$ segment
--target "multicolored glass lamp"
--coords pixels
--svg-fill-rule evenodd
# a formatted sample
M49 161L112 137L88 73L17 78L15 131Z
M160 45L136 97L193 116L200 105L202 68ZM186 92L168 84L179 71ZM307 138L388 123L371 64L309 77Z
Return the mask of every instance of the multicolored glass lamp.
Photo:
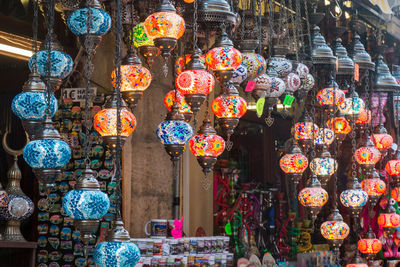
M380 160L381 156L381 154L378 149L375 148L369 136L366 137L366 142L365 146L361 147L356 150L355 155L354 155L357 162L361 167L364 173L368 178L369 176L371 171L374 167L376 163Z
M111 18L108 13L101 9L101 5L98 0L92 0L88 1L82 1L81 9L76 9L68 16L67 23L68 28L70 29L72 33L79 37L82 46L85 47L87 43L93 46L88 48L90 53L94 53L96 49L102 40L102 36L106 34L111 28ZM90 10L90 22L86 21L89 19L89 12ZM89 23L89 29L87 27Z
M101 135L107 146L115 155L117 143L117 95L115 91L105 105L105 108L97 113L94 117L94 127L97 132ZM135 117L127 108L125 101L121 99L120 119L121 123L121 136L120 134L121 146L122 146L130 134L135 130L137 122Z
M357 177L352 177L348 183L347 187L348 189L343 191L340 196L340 200L343 205L344 206L349 209L351 216L357 218L361 212L363 208L368 201L368 194L363 190L362 189L361 185L358 181Z
M345 101L345 96L344 92L340 89L339 88L338 84L331 78L330 82L329 82L327 87L319 91L316 96L317 98L318 103L330 114L331 113L335 113L340 105Z
M311 215L313 222L315 221L321 209L326 203L329 197L327 192L322 187L315 174L313 174L311 178L308 186L301 190L298 196L298 200L303 206L307 208L308 211Z
M187 55L180 56L175 62L175 69L176 75L178 75L182 73L185 70L189 63L192 59L192 55L190 54L185 54ZM201 63L205 64L205 56L201 54L199 54L199 59L201 62Z
M245 65L241 64L234 72L232 76L231 82L232 81L234 85L234 86L238 87L241 84L247 79L247 69Z
M100 190L100 185L94 176L94 172L90 169L85 169L75 185L74 189L65 194L62 200L63 211L71 218L74 219L75 227L81 232L84 243L87 245L92 234L97 232L101 218L107 213L110 206L110 201L107 194L106 194Z
M372 114L370 110L365 109L365 110L360 113L357 120L356 120L355 124L360 131L363 132L367 125L371 122L372 118Z
M349 234L350 233L350 229L348 225L343 221L343 218L336 207L335 207L332 213L329 215L328 220L321 224L321 233L324 238L327 239L328 243L330 244L334 251L338 251L344 240Z
M393 143L393 139L391 135L388 134L386 128L381 124L378 129L377 133L372 134L371 138L374 143L375 148L377 148L380 152L383 158L386 154L387 150L391 147Z
M351 130L351 127L349 122L343 117L336 117L328 121L328 124L333 131L335 132L335 136L338 141L341 142L346 138L347 134L349 134Z
M122 59L121 66L121 83L120 88L122 96L125 101L129 106L133 110L142 96L144 91L150 86L152 79L151 72L147 68L143 67L141 61L134 52L134 48L130 47L127 54L125 58ZM111 82L114 88L116 87L116 75L114 70L111 74Z
M150 68L154 62L155 58L159 55L160 51L159 48L154 45L154 42L152 38L147 34L144 26L144 22L141 22L134 27L132 33L131 38L130 38L134 45L139 51L140 54L145 58L147 63Z
M206 175L210 172L217 160L217 157L221 155L225 148L225 142L223 138L218 135L212 126L210 120L207 115L200 128L197 135L193 136L189 141L189 147L191 152L197 159L204 172Z
M309 117L308 113L304 113L302 118L295 124L294 129L294 136L295 140L297 140L299 144L303 149L307 149L311 147L313 143L313 139L317 137L319 132L319 129L317 125L312 122L310 115Z
M28 134L31 140L35 139L35 134L38 132L39 128L46 117L47 105L47 99L46 86L40 78L38 74L34 71L29 76L29 78L23 86L23 91L14 97L11 105L13 113L21 119L23 127ZM48 110L50 113L50 117L53 117L57 111L58 107L57 99L51 93L50 102L50 107Z
M363 112L365 108L365 104L363 100L358 96L357 92L353 91L351 96L345 99L343 103L339 106L339 109L341 116L345 116L347 120L351 122L353 121L357 121L361 113L362 112Z
M374 233L371 228L369 226L368 230L363 237L363 238L358 241L358 247L359 251L363 254L367 260L371 260L375 259L376 255L382 248L382 244L380 240L376 238L376 237Z
M394 206L393 206L395 202L394 199L389 198L388 200L388 204L384 212L380 214L377 221L379 226L382 227L386 237L391 237L391 236L396 230L396 228L400 226L400 215L396 213Z
M169 57L171 52L175 47L178 39L182 37L184 33L185 29L185 22L183 18L176 13L175 7L171 4L169 0L162 0L156 12L147 17L144 23L144 27L147 34L149 38L153 39L154 45L160 49L162 55L165 59Z
M301 150L297 144L295 142L291 148L288 154L286 154L280 159L279 163L280 167L285 174L296 184L300 181L303 173L306 169L308 166L308 161L307 157L303 155Z
M324 145L328 146L333 143L333 142L335 139L335 135L334 131L333 131L328 128L319 128L319 130L318 134L314 140L314 144L318 146L322 146Z
M367 264L363 262L363 260L360 256L359 251L357 250L355 258L350 262L352 263L347 264L346 267L368 267L368 265Z
M185 121L183 114L179 113L179 108L176 102L175 102L171 110L167 115L165 120L159 124L156 130L156 134L161 143L164 145L165 149L170 156L172 161L176 161L180 159L181 156L184 151L186 144L193 135L193 129L191 125Z
M396 202L400 202L400 187L394 187L391 192L391 196Z
M396 154L396 159L393 160L389 160L386 164L385 169L390 176L391 176L391 180L395 187L396 186L400 186L400 151L398 150Z
M321 156L313 159L310 164L310 169L317 177L323 187L326 187L327 183L328 182L330 177L336 172L338 165L335 159L332 158L330 153L324 145L321 154Z
M141 256L139 248L130 240L130 236L128 232L124 227L123 223L121 219L117 219L117 221L115 221L113 229L109 232L107 237L107 241L101 242L96 245L93 256L95 262L97 266L114 267L128 267L135 266L139 261Z
M171 90L165 95L164 100L164 105L168 108L169 112L176 101L179 108L179 112L183 114L186 122L190 122L191 118L192 118L193 114L190 107L187 103L184 97L176 90Z
M36 139L29 142L25 147L23 153L23 158L32 169L38 179L46 185L51 186L58 178L61 173L61 168L65 166L69 161L71 157L71 150L68 144L62 140L58 131L54 128L53 123L49 117L47 117L42 125L41 131L35 135Z
M266 62L264 58L260 55L256 53L255 54L255 50L259 44L258 40L245 39L240 42L241 53L243 58L242 63L246 67L247 71L247 78L251 80L255 79L266 71Z
M368 177L362 181L361 182L361 186L363 190L367 193L368 197L368 202L373 206L375 206L381 196L385 193L386 189L386 185L385 182L380 179L379 175L374 168L371 173L371 177Z
M175 81L176 87L179 92L184 96L186 101L190 106L193 113L196 114L199 110L207 95L213 90L215 83L214 77L207 71L204 64L200 59L199 51L195 51L185 71L178 75Z

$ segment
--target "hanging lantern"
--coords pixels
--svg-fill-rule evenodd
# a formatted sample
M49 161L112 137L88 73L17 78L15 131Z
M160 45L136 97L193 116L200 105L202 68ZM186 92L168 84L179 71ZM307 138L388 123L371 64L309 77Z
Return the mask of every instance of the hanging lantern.
M287 76L292 70L292 63L287 59L281 56L272 56L268 62L268 68L269 68L277 73L278 77L283 78Z
M94 176L94 172L89 169L85 169L75 185L75 188L65 194L62 200L62 206L67 216L73 219L76 227L81 233L85 244L87 244L92 234L96 234L100 223L100 219L108 212L110 205L110 201L107 194L101 191L99 183Z
M335 43L334 50L334 54L337 58L337 76L342 76L343 78L354 75L354 70L355 66L353 60L349 57L346 49L342 44L342 40L341 38L337 38Z
M9 201L9 196L8 194L4 189L1 183L0 184L0 208L5 207L8 205Z
M142 22L138 24L133 28L133 29L131 37L131 40L136 48L138 48L140 54L145 58L147 63L150 68L153 63L154 63L155 58L159 55L160 51L159 48L154 45L154 42L152 38L147 34L145 30L144 23Z
M95 261L96 265L100 266L113 267L126 267L135 266L139 261L141 256L139 248L132 242L131 242L129 234L127 230L125 230L122 220L118 220L114 223L114 227L109 234L108 232L107 241L99 242L95 247L93 256Z
M215 83L214 76L207 72L204 65L199 58L199 54L195 52L186 70L181 73L177 77L175 82L177 90L184 96L186 101L190 106L194 114L198 112L207 95L213 90Z
M345 139L347 134L350 133L351 129L350 123L343 117L335 117L327 122L327 123L331 129L335 132L336 139L340 142L344 140Z
M248 79L253 80L266 71L266 62L264 58L260 55L254 52L259 43L258 40L243 40L240 42L242 57L243 57L242 64L246 67L247 71L247 75Z
M349 181L347 189L348 188L349 189L343 191L340 196L340 200L343 205L344 206L349 209L352 216L357 217L358 217L363 208L367 202L368 200L368 195L362 188L356 177L354 177Z
M373 205L375 205L378 201L381 196L385 193L386 189L386 185L384 181L383 181L379 178L379 174L374 170L373 170L370 178L365 179L361 182L361 186L364 191L368 194L368 201Z
M41 81L37 73L34 72L29 75L29 79L25 83L23 87L23 91L14 97L11 105L13 113L21 119L25 130L28 134L30 139L33 140L35 137L35 133L37 133L42 122L45 120L47 107L47 99L46 88L45 84ZM52 93L50 99L50 117L53 117L57 111L58 105L57 100Z
M190 122L191 119L193 114L190 107L185 100L185 99L179 92L175 90L171 90L165 95L164 99L164 103L167 108L170 112L174 103L176 102L179 107L179 112L183 114L186 122Z
M321 157L315 158L311 161L310 166L310 170L317 176L323 187L325 187L330 177L337 171L337 167L338 165L335 159L332 158L330 152L326 149L325 145L321 154Z
M338 107L345 101L345 96L344 92L340 89L336 82L332 78L329 83L327 87L319 91L316 96L318 102L326 111L330 113L334 113L336 112Z
M71 157L71 150L67 143L61 140L59 132L53 127L53 123L49 117L43 122L41 132L36 134L36 139L29 142L25 147L23 153L23 158L31 168L32 167L36 177L46 185L53 184L58 178L61 173L61 168L65 166L69 161Z
M152 80L152 76L150 71L146 68L141 65L141 61L136 55L133 50L129 50L127 56L122 60L120 70L121 76L121 80L120 89L122 96L125 101L132 109L136 107L138 100L142 97L143 93L150 85ZM111 82L114 88L117 86L116 76L115 69L111 74Z
M307 157L303 155L300 149L297 144L294 144L291 148L289 153L285 155L280 159L279 163L280 167L284 173L288 175L294 183L298 183L301 179L303 173L306 169L308 166L308 161Z
M320 28L319 27L315 25L313 28L312 48L311 55L312 59L312 63L315 65L334 65L335 63L336 58L337 57L333 56L333 52L331 48L327 45L325 39L320 32Z
M314 88L315 82L314 77L310 74L308 74L304 77L306 78L301 78L301 82L302 82L301 86L298 91L299 91L299 95L303 98L308 92L309 91Z
M378 149L375 148L369 136L367 136L366 143L364 147L361 147L357 149L354 156L356 160L361 167L365 174L368 176L368 174L379 160L380 160L381 155Z
M101 135L107 146L115 155L117 143L117 95L115 91L105 105L105 109L98 112L94 117L94 127L97 132ZM120 134L121 146L122 146L130 134L135 130L137 122L135 116L128 110L125 101L121 100L120 118L121 124L121 130Z
M71 32L78 36L80 39L81 45L84 46L91 43L94 47L89 47L89 49L92 53L97 48L102 39L102 35L104 35L110 30L111 26L111 18L109 14L101 9L101 4L96 0L89 1L82 1L82 8L74 10L68 17L67 21L67 25ZM91 17L90 22L89 29L87 29L89 16L89 8ZM90 41L86 42L87 38Z
M355 121L359 119L360 113L364 111L365 107L364 101L360 98L359 98L357 93L353 92L351 97L345 99L343 103L339 106L339 110L341 115L346 117L347 120L351 122L351 121Z
M379 55L377 60L376 63L376 68L375 75L376 79L374 85L374 89L379 92L386 91L392 92L396 92L400 90L400 86L397 82L395 78L391 73L389 68L385 62L383 60L383 56Z
M358 241L358 248L361 253L364 254L367 260L371 260L375 259L376 255L382 248L382 244L380 240L376 238L375 234L372 231L371 227L369 227L368 231L363 237L363 238Z
M396 154L396 159L388 161L386 164L385 169L390 176L391 176L391 180L395 187L396 186L400 186L400 154L398 151Z
M308 114L304 114L303 118L300 119L300 122L296 123L294 127L294 136L295 140L297 140L303 149L307 149L307 148L311 147L314 138L318 136L319 130L318 126L312 122L311 118Z
M179 160L185 148L185 146L188 141L193 135L193 130L190 124L184 121L184 117L179 111L177 104L175 103L170 111L167 115L165 120L159 124L156 130L156 134L158 138L163 145L173 161Z
M371 56L366 52L364 45L360 42L360 37L357 33L353 36L353 40L351 45L350 46L351 48L349 52L351 57L355 64L358 64L361 71L369 70L373 71L375 67L375 62L374 64L371 60Z
M185 22L183 18L177 14L174 6L167 0L162 0L158 8L157 12L152 14L145 19L144 26L145 30L148 36L153 39L155 46L160 49L163 57L166 58L170 57L170 52L176 47L177 40L183 36L185 29Z
M191 54L187 54L183 56L181 56L176 60L175 65L175 69L176 75L178 75L182 73L186 68L186 67L188 64L192 59L192 55ZM202 64L205 64L205 56L201 54L198 54L200 60Z
M292 94L296 91L301 87L301 80L299 76L295 73L290 73L284 78L285 86L285 92L288 94Z
M303 206L307 208L312 217L313 221L315 221L319 212L320 212L321 208L325 205L328 200L328 193L322 188L320 183L315 175L312 175L311 180L308 186L301 190L298 196L298 200Z
M370 110L364 110L359 114L358 118L355 123L360 130L363 131L366 126L370 123L372 118Z
M328 146L333 143L333 142L335 139L335 133L331 130L327 128L320 128L318 134L314 140L314 144L317 145L321 146L325 145Z
M391 192L391 196L396 202L400 202L400 187L396 187L394 188L393 188Z
M386 128L382 125L381 124L378 130L378 133L374 133L371 137L371 138L374 143L375 148L377 148L380 152L382 156L386 155L387 150L392 146L393 142L393 140L392 136L388 134Z
M39 51L36 54L36 61L37 71L41 78L45 83L50 85L50 91L53 92L57 90L61 84L62 80L68 76L72 70L73 66L73 61L71 57L67 54L63 52L60 44L56 38L55 34L52 29L49 29L50 33L50 39L46 39L42 44ZM32 73L33 69L34 59L35 55L29 59L28 65ZM49 47L51 51L50 54L50 71L48 69L48 61ZM50 73L50 76L46 76L49 74Z
M377 221L379 226L383 228L383 230L386 235L386 237L391 237L391 235L395 232L396 228L400 226L400 215L396 213L396 211L394 207L393 206L395 202L394 200L389 198L387 207L384 212L380 214Z
M296 67L295 73L299 76L300 79L305 79L309 73L309 69L306 65L302 63L298 63Z
M352 263L346 265L346 267L368 267L368 265L364 263L363 262L363 261L359 254L359 250L358 252L357 250L355 258L351 261Z
M207 52L205 59L207 66L212 70L218 72L222 71L224 75L226 70L232 72L229 78L230 79L232 75L234 70L235 70L241 65L243 57L239 50L233 47L233 43L228 37L224 29L219 40L217 40L213 48Z
M216 134L215 129L211 125L210 119L207 116L200 128L197 135L193 136L189 141L189 146L190 150L197 159L205 174L207 174L210 172L217 160L217 157L221 155L225 148L225 142L223 138Z
M242 83L247 79L247 70L246 66L242 63L234 72L231 80L235 86L239 86Z
M333 248L336 252L343 243L343 240L349 235L350 229L348 225L343 221L343 218L337 209L336 207L333 212L329 215L328 220L321 224L321 233L324 238L329 242L332 248Z

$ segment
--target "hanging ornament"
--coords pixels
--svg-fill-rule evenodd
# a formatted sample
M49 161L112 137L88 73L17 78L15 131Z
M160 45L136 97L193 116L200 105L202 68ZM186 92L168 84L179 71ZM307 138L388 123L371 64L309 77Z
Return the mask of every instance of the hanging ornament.
M322 151L321 156L313 159L310 164L310 169L317 177L323 187L326 187L327 183L329 179L337 170L338 165L336 160L332 158L330 153L326 148L326 146L324 146Z
M87 245L92 234L96 233L100 224L100 220L108 211L110 207L110 201L107 195L100 190L100 185L94 176L94 172L90 169L85 169L75 185L74 189L65 194L62 201L62 206L67 216L73 219L76 227L81 233L85 244Z
M346 118L349 122L353 122L358 120L360 115L364 110L365 108L365 104L363 100L358 96L357 92L353 91L350 97L346 98L343 103L339 106L339 109L341 116L345 116Z
M309 182L308 186L301 190L298 196L298 199L301 204L309 210L307 211L311 214L313 222L315 221L321 209L327 202L329 197L327 191L322 188L320 183L318 180L316 175L314 174L311 178Z
M387 238L390 238L392 234L396 231L396 228L400 226L400 215L396 213L394 206L393 206L395 202L394 199L389 198L388 200L388 204L384 212L380 214L377 221L379 226L382 227L385 234Z
M161 51L162 56L166 59L170 56L171 51L176 47L177 40L183 36L185 29L185 22L183 18L176 13L175 7L171 4L169 0L162 0L156 12L147 17L144 23L144 27L147 35L154 41L155 46L159 48Z
M385 182L380 179L378 174L375 169L373 169L370 177L368 177L361 182L361 186L363 190L367 193L368 197L368 201L374 206L378 201L380 197L384 194L386 190L386 186Z
M335 113L340 105L344 102L345 98L345 94L344 93L339 87L332 77L327 87L323 89L318 92L316 97L318 102L324 109L328 114Z
M325 39L320 32L320 28L318 26L314 26L313 30L312 47L311 55L313 64L322 65L334 65L335 63L336 58L333 54L332 50L326 43Z
M247 69L247 67L242 63L234 72L231 80L235 86L238 86L246 80L248 76Z
M393 143L393 139L391 135L388 134L386 128L382 125L384 124L380 124L380 125L377 132L372 135L371 138L374 143L375 148L378 149L381 154L381 155L383 158L386 154L388 149L390 149Z
M165 95L164 100L164 104L170 112L175 102L176 102L179 107L179 112L183 114L186 122L190 122L191 118L192 118L193 114L190 107L187 103L185 99L179 92L175 90L171 90Z
M296 184L300 181L303 173L306 169L308 166L308 161L307 157L303 155L300 149L297 144L294 144L291 148L288 154L286 154L280 159L279 163L280 167L285 174L287 174L290 179Z
M366 177L369 177L369 175L371 171L374 167L376 163L380 160L381 156L381 154L378 149L375 148L369 136L366 137L366 142L365 146L361 147L356 150L355 155L354 155L357 162L361 167Z
M187 55L181 56L176 60L175 65L175 71L177 75L181 74L187 67L189 63L192 59L192 55L190 54L185 54ZM198 54L200 60L202 64L205 64L205 56L201 54Z
M145 58L147 63L150 68L154 62L155 58L159 55L160 51L159 48L154 45L154 41L153 40L146 32L143 21L134 27L133 30L131 37L131 41L137 49L138 48L140 54Z
M369 123L370 123L372 118L371 113L371 111L366 109L362 111L361 112L358 117L358 118L355 123L358 128L360 131L364 131L364 130Z
M346 265L346 267L367 267L369 266L365 263L363 261L359 254L359 250L358 252L357 250L355 258L351 261L351 263Z
M334 251L338 251L340 247L343 243L343 240L348 236L350 232L350 228L349 227L343 220L343 218L336 207L335 207L332 213L329 215L328 220L321 224L321 233L324 238L327 239L328 242L334 250Z
M400 202L400 187L396 187L394 188L393 188L391 192L391 196L396 202Z
M335 133L335 135L336 139L340 142L344 140L349 132L350 134L351 128L350 123L343 117L336 117L326 122Z
M335 135L334 131L333 131L328 128L319 128L319 131L315 139L314 140L314 144L318 146L321 146L326 145L327 147L331 144L332 144L335 139Z
M189 146L190 150L196 158L203 170L206 175L210 172L217 160L217 157L221 155L225 148L225 142L223 138L216 134L215 130L212 126L210 120L207 115L200 128L197 135L193 136L189 141Z
M389 160L386 164L385 169L390 176L391 176L391 180L395 187L396 186L400 186L400 150L398 150L396 154L396 159L392 160Z
M247 77L249 80L253 80L264 73L266 70L266 62L264 58L260 55L256 53L255 54L255 50L259 44L258 40L254 40L246 39L247 40L242 40L240 43L242 58L242 64L246 67L247 71Z
M179 160L183 152L184 152L185 146L188 141L193 135L193 128L189 123L185 122L183 114L179 113L179 108L176 102L170 111L167 115L165 120L159 124L156 130L156 134L161 143L164 145L165 149L170 156L172 161Z
M356 32L353 37L352 43L350 45L350 49L349 54L353 61L353 62L359 66L360 71L370 70L373 71L375 67L375 62L374 64L371 60L371 56L366 52L364 45L360 42L360 37Z
M313 143L313 139L318 136L319 129L317 125L313 123L308 113L304 113L303 117L301 119L300 117L300 122L296 123L294 127L294 136L295 140L297 140L302 148L306 150L307 149L311 147Z
M345 78L350 77L354 75L354 68L355 68L353 60L349 57L346 49L342 44L342 40L341 38L337 38L335 43L334 50L333 49L334 54L337 58L337 76Z
M363 238L358 241L358 248L361 253L364 254L367 260L374 260L376 256L376 255L382 248L382 244L380 240L376 238L376 237L371 228L372 227L369 227L367 232L363 237Z
M352 216L357 218L361 212L363 207L364 207L368 200L368 195L362 188L356 177L352 177L348 183L347 187L348 189L343 191L340 196L340 200L343 205L344 206L349 209Z

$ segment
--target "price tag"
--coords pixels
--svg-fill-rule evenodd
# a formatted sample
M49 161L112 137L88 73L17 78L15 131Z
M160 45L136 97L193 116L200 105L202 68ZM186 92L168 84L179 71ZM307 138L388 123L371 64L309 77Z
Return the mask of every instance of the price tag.
M257 100L256 107L256 113L258 117L261 117L263 113L265 101L265 98L260 98Z
M245 92L250 92L254 89L256 82L254 81L248 81L247 86L246 84Z
M355 82L356 80L358 83L359 79L359 65L357 64L355 64L354 75Z
M294 101L295 97L294 97L290 95L286 95L284 99L283 104L286 107L291 107Z

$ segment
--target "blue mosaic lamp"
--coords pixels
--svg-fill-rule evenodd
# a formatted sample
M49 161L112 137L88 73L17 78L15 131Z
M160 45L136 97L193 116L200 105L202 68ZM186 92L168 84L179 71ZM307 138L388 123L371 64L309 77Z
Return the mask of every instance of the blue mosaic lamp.
M347 208L348 208L352 217L357 218L368 201L368 195L362 188L360 184L357 179L357 177L353 176L348 183L348 189L343 191L340 196L340 200L343 205Z
M19 117L22 121L23 126L25 130L28 134L30 139L32 140L35 138L35 134L43 121L45 120L47 108L47 101L46 86L40 78L38 74L34 70L34 72L30 74L29 79L25 83L23 87L23 91L14 97L11 107L14 114ZM56 99L53 94L51 94L50 101L50 116L53 117L57 111L58 104Z
M189 123L185 122L183 114L179 113L179 108L175 102L171 110L167 115L165 121L161 122L158 126L156 130L156 134L161 143L163 143L165 148L167 152L170 156L172 161L178 160L182 154L185 148L186 144L193 135L193 129Z
M139 249L135 244L130 241L130 237L128 231L124 228L122 220L117 220L112 231L108 235L108 241L99 243L95 248L94 253L94 260L97 266L108 267L132 267L136 265L139 261L141 256Z
M23 153L23 157L27 164L32 167L37 178L46 185L51 185L59 176L61 172L61 168L67 164L71 157L71 150L68 144L61 140L59 132L54 127L51 119L47 117L42 126L42 131L36 135L36 139L28 143L25 147Z
M96 0L91 0L93 1L82 1L83 5L82 8L76 10L71 13L68 18L67 21L68 28L76 35L79 37L80 41L83 46L88 43L94 46L88 47L93 53L101 41L103 35L109 31L111 27L111 18L109 14L101 9L101 4ZM88 24L87 20L89 16L89 11L90 9L91 22L90 20L89 31L87 28ZM84 3L88 2L88 4Z
M53 30L50 28L50 38L45 40L42 44L39 51L36 54L36 61L37 71L47 86L47 83L50 87L51 93L57 90L61 84L62 80L68 76L72 70L73 66L73 61L71 57L63 51L61 44L59 43ZM28 65L31 71L33 71L34 55L29 60ZM49 72L48 67L48 63L49 47L50 49L50 75L48 76Z
M62 201L62 205L65 212L68 216L74 219L76 228L81 232L84 243L87 245L91 235L97 232L101 218L106 214L110 206L110 201L107 195L100 190L100 186L94 175L93 169L84 169L82 175L77 182L74 189L65 194Z

